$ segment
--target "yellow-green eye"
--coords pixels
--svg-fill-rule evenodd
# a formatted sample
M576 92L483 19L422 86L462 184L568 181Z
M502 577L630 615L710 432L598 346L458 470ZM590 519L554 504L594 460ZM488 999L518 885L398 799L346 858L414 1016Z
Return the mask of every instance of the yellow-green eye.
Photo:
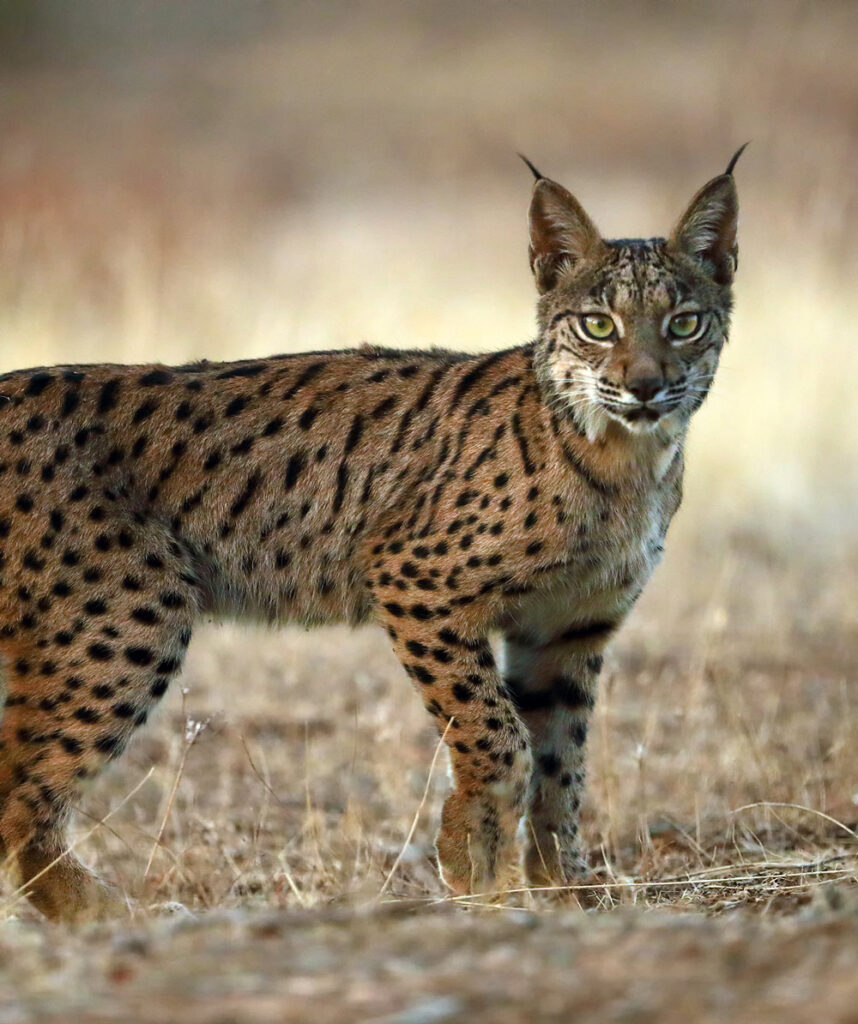
M603 341L610 340L614 337L616 330L615 324L613 320L610 316L603 314L588 314L580 316L580 322L583 332L589 337L595 340Z
M690 313L680 313L672 316L668 324L668 332L671 337L681 340L689 338L697 332L701 322L701 314L688 312Z

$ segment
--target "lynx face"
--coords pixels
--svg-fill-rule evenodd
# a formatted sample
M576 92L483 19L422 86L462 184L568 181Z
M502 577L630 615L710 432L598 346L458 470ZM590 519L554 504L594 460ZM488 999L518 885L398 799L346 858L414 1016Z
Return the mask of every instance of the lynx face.
M707 395L728 330L732 281L737 259L736 233L738 206L733 178L729 170L700 189L668 239L605 241L572 195L549 179L537 178L530 214L531 263L542 298L538 306L541 337L556 405L571 411L576 422L592 441L602 436L612 420L633 433L659 432L667 437L679 431Z

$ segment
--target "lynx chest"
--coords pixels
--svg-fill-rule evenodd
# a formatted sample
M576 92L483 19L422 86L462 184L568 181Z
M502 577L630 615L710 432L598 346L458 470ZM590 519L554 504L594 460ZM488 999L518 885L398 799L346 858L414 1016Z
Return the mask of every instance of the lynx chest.
M555 630L573 623L620 620L631 608L660 560L667 530L681 499L681 460L660 481L619 489L610 495L590 495L588 501L582 501L579 494L571 497L567 507L558 508L558 541L562 541L564 553L534 591L524 596L514 616L547 637Z

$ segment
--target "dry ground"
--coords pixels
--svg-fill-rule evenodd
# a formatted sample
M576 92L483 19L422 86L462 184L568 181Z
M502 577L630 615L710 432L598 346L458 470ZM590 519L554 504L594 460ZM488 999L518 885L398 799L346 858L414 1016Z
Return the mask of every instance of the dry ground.
M68 942L9 926L3 940L16 946L18 1008L0 1003L1 1019L100 1024L132 1020L155 1024L177 1021L198 1024L373 1021L382 1024L424 1024L464 1020L485 1024L514 1024L530 1020L635 1022L641 1024L686 1021L774 1024L854 1021L858 926L854 918L804 915L779 925L736 918L716 925L699 917L625 913L594 918L568 912L541 914L520 911L486 917L447 909L415 912L401 904L368 914L322 910L240 917L216 911L203 922L157 923L116 936L88 935L82 950L72 951Z
M501 907L448 899L434 873L432 837L446 783L435 734L380 634L205 625L193 639L186 671L158 719L119 766L84 795L75 826L82 854L142 902L131 923L74 933L43 925L9 888L0 889L0 1024L36 1021L487 1021L854 1020L858 1001L858 418L851 395L858 370L854 169L858 164L858 15L851 4L394 5L186 3L186 18L165 22L168 6L43 3L41 30L9 35L0 67L0 369L62 361L222 358L372 342L488 349L529 338L533 315L522 222L530 184L512 156L518 147L575 190L607 233L663 233L688 197L748 136L754 139L737 173L744 208L736 325L716 389L693 429L686 500L669 537L667 558L609 657L590 750L591 787L583 818L602 912L580 912L575 894L516 893ZM195 918L149 909L180 900Z

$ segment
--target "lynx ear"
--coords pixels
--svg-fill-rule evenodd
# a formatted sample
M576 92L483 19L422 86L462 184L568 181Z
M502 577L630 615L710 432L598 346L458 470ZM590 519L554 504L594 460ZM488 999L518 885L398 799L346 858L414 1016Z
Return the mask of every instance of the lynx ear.
M530 245L529 250L530 265L539 291L543 294L555 285L561 265L596 255L604 246L600 234L577 200L564 188L552 180L541 177L529 163L536 177L529 214Z
M733 158L728 172L711 180L696 194L671 235L670 246L700 262L704 269L720 284L725 285L732 282L738 260L737 234L738 218L738 197L732 173Z

